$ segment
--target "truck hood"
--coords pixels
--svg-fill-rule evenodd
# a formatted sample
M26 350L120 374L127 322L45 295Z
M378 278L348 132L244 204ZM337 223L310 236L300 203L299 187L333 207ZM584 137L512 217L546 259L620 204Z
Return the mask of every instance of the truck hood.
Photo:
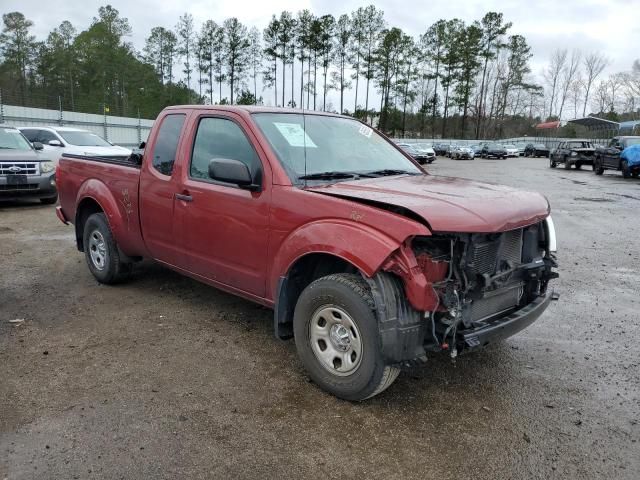
M595 148L571 148L571 152L572 151L579 153L586 153L595 152Z
M404 176L389 177L343 182L326 185L307 187L306 190L347 199L368 204L397 207L408 210L426 221L433 232L490 233L510 230L532 224L542 220L549 215L550 210L548 202L545 197L537 193L519 190L500 185L471 181L458 178L428 175Z

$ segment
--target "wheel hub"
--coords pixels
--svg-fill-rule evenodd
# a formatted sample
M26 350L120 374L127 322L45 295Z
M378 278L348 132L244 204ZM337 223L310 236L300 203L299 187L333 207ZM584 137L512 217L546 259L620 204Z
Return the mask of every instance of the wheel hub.
M104 269L106 265L107 259L107 252L106 243L104 238L102 234L99 230L95 230L90 234L89 243L89 249L90 257L95 268L100 271Z
M345 376L352 374L360 366L363 349L363 344L357 324L347 311L335 305L326 305L319 308L313 315L309 324L308 338L312 350L316 358L323 367L334 375Z
M347 351L351 344L351 336L349 332L343 325L339 324L335 324L331 327L330 334L330 338L331 342L335 348L341 351Z

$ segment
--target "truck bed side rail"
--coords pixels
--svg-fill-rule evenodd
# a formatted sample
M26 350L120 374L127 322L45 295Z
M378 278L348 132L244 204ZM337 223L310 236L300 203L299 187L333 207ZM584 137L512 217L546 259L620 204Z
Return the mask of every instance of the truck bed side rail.
M142 156L134 152L129 157L119 156L96 156L80 155L67 153L63 153L61 157L65 158L111 164L140 169L141 167L141 161Z

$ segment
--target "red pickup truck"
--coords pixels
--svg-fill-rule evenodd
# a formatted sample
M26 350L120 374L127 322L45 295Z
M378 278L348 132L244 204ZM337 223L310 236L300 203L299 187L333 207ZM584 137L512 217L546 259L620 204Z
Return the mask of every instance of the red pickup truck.
M548 201L541 195L492 184L429 175L411 157L369 126L348 117L283 109L252 107L175 106L165 109L159 116L142 151L125 160L64 155L55 173L61 202L56 214L65 223L74 223L78 249L85 253L88 267L98 281L109 284L128 278L134 263L145 256L193 278L274 309L275 336L282 339L295 337L298 353L313 382L343 399L362 400L380 393L394 381L402 366L424 362L429 351L446 351L453 356L462 351L470 351L516 333L538 319L551 300L548 282L557 276L555 259L556 239Z

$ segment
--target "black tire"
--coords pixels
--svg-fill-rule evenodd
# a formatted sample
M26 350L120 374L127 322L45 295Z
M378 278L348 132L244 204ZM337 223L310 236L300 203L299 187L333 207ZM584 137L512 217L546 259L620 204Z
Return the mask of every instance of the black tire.
M564 167L566 170L570 170L571 168L571 163L566 157L564 160Z
M56 203L58 199L58 195L57 194L53 197L44 198L40 198L40 202L45 205L52 205Z
M384 361L381 351L377 319L374 311L375 307L368 285L363 278L355 274L334 274L318 279L305 288L297 302L294 314L294 333L296 346L299 357L312 380L324 390L340 398L351 401L361 401L372 397L380 393L390 386L399 374L399 368L387 365ZM322 339L312 346L311 324L323 308L337 308L342 310L356 326L361 346L361 356L357 365L351 373L339 375L337 370L333 373L316 355L314 348L322 349ZM319 322L326 320L321 316L317 319L319 328L325 327ZM335 358L331 368L341 368L342 363L337 367ZM351 330L350 337L355 342L356 334ZM345 320L336 320L339 324Z
M554 161L554 160L550 158L550 168L556 168L557 164L558 163Z
M121 256L115 240L112 234L105 215L102 213L94 213L85 221L83 236L83 243L85 256L89 269L98 282L105 284L115 284L123 281L129 277L133 268L133 264L121 260ZM93 258L91 254L101 251L94 243L101 243L104 248L104 254L101 261Z
M626 178L631 178L631 173L630 169L626 160L623 160L621 163L621 169L623 178L628 179Z
M575 168L578 170L580 170L582 166L582 163L578 162L575 164Z
M603 174L605 170L601 164L600 160L597 157L594 161L593 166L593 170L596 175L603 175Z
M635 171L631 173L632 178L638 178L640 176L640 172L639 171Z

